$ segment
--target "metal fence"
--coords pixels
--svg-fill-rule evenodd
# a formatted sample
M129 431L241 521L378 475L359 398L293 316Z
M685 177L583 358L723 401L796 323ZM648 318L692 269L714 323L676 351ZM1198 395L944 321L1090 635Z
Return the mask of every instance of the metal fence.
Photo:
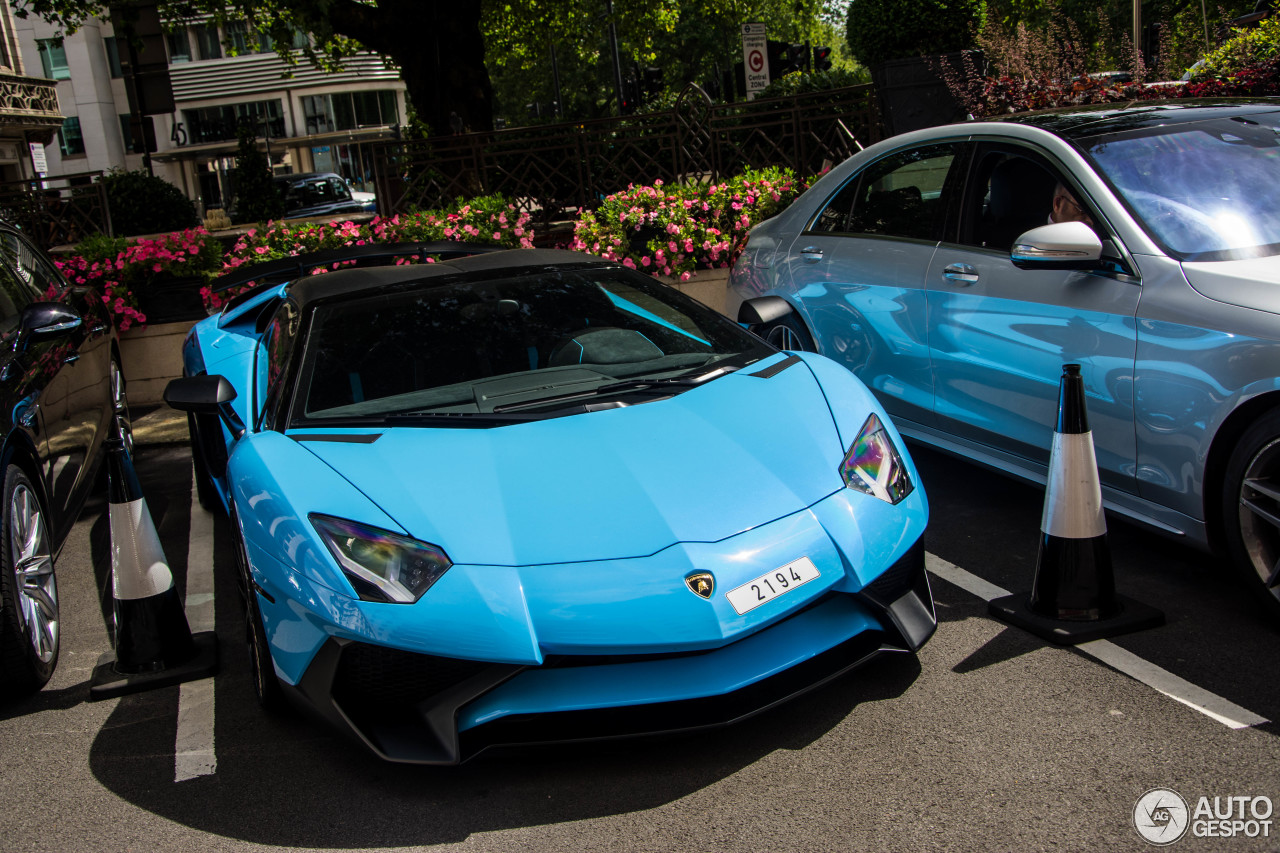
M374 172L380 212L387 215L413 209L442 208L459 198L501 192L543 225L564 217L568 211L594 207L606 196L630 185L727 179L748 168L789 167L800 175L813 175L884 136L872 85L715 106L697 86L687 88L671 111L381 144L374 148Z
M37 179L0 183L0 218L16 225L44 249L75 243L95 233L113 234L105 187L99 180L104 173L97 171L54 176Z

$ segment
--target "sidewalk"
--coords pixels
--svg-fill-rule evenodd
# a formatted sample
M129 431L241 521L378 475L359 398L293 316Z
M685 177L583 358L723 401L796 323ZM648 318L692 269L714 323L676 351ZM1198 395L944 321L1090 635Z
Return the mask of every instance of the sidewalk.
M133 433L135 445L151 445L189 442L189 438L186 415L163 404L143 405L131 407Z

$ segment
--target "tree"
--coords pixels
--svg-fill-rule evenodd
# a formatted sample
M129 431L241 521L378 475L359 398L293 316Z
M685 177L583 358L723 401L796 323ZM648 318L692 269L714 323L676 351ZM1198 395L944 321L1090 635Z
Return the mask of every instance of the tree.
M276 189L269 163L265 154L257 149L257 133L254 125L245 121L238 129L238 149L232 178L236 199L236 222L256 222L273 220L283 216L285 209L284 201Z
M376 4L357 0L161 0L159 7L163 20L179 21L208 16L217 22L249 22L260 38L269 37L278 54L292 63L304 58L325 67L335 67L362 47L387 57L400 68L410 98L419 116L437 133L448 134L450 112L456 112L471 130L486 130L492 127L492 89L484 61L484 39L480 31L481 3L450 0L377 0ZM21 18L33 13L71 33L90 17L108 17L108 4L102 0L12 0L15 13ZM293 48L298 31L311 34L311 42L302 49Z

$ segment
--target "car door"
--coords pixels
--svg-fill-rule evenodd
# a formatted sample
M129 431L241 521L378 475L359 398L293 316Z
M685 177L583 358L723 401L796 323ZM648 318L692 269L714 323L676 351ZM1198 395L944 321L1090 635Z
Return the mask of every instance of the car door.
M1103 484L1133 492L1135 437L1132 391L1140 285L1119 257L1112 260L1108 271L1019 270L1010 259L1010 248L1017 235L1047 223L1058 183L1070 192L1104 243L1104 258L1116 253L1116 239L1068 171L1036 150L1014 145L983 144L974 152L956 234L938 247L927 274L928 319L938 430L1031 463L1033 469L1047 465L1057 413L1059 380L1064 362L1081 364L1088 412Z
M792 245L787 261L794 295L822 353L845 364L871 388L890 415L897 420L927 424L932 420L933 394L926 316L925 277L961 181L968 144L962 141L946 141L902 149L866 166L835 191Z

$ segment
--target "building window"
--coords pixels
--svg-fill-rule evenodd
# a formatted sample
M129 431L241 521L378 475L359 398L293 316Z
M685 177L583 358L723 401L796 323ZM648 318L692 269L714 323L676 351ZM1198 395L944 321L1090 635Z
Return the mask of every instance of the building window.
M244 121L254 126L257 135L262 136L265 130L272 138L285 137L285 130L281 100L270 100L182 111L192 144L236 140L239 125Z
M228 22L225 26L225 31L229 53L233 55L243 55L253 52L246 23L242 21Z
M191 28L195 39L198 58L202 60L218 59L222 57L221 47L216 26L202 24Z
M59 133L59 140L61 152L64 158L85 154L85 147L78 116L71 116L65 118Z
M377 90L304 97L302 101L307 134L341 131L398 124L398 114L395 92L391 90Z
M192 57L190 40L186 29L184 28L166 34L170 64L176 64L190 62Z
M104 46L111 77L114 78L120 78L124 76L119 54L119 46L115 37L104 37Z
M46 78L56 80L70 79L70 72L62 39L43 39L37 41L37 46L41 60L43 73Z

